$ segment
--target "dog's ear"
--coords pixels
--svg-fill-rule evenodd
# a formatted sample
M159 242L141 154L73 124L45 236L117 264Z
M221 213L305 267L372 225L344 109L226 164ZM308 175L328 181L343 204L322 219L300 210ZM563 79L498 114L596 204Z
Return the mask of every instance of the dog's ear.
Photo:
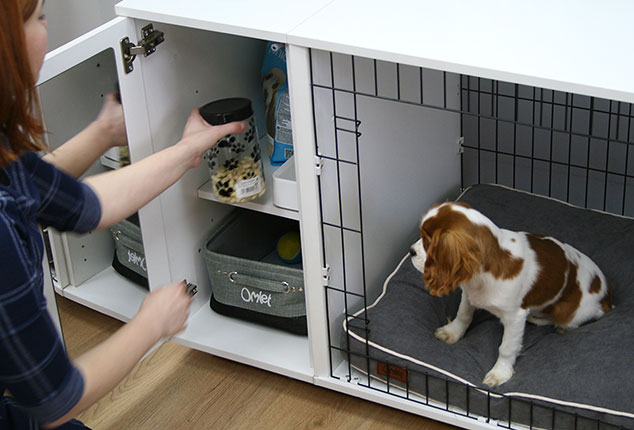
M476 241L471 235L459 229L448 229L434 232L427 250L427 259L425 263L424 280L427 288L433 296L441 296L449 293L457 288L460 284L469 280L481 267L479 247Z

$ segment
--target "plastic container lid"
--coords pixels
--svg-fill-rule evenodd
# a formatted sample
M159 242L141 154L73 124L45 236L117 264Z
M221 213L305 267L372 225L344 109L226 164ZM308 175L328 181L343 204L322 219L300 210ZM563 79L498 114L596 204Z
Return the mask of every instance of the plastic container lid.
M250 100L246 98L228 98L211 102L201 107L200 112L201 116L211 125L219 125L229 123L235 121L240 121L249 118L253 113Z

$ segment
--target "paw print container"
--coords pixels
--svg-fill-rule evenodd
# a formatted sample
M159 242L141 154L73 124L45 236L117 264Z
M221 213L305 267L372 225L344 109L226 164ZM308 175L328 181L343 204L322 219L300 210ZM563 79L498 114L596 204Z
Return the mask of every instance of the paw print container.
M204 155L209 167L214 194L218 200L230 203L238 203L254 199L262 195L265 191L265 185L263 167L258 141L256 128L251 101L245 98L226 98L209 103L200 108L200 114L209 123L213 125L219 125L236 121L246 121L248 125L245 131L239 134L231 134L222 139Z

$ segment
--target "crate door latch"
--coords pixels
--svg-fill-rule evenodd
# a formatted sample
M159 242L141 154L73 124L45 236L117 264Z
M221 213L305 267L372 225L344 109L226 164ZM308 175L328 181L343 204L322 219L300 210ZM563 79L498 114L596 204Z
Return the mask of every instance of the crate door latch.
M146 57L156 51L156 46L163 42L165 40L163 32L154 29L152 24L148 24L141 29L141 39L136 46L127 36L121 39L120 44L124 64L124 68L126 75L134 70L133 62L138 55L142 55Z

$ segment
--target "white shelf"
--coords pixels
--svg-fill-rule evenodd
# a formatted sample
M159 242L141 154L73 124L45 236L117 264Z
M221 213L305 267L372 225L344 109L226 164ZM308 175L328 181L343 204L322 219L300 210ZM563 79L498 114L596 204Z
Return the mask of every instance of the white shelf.
M292 210L279 207L274 205L273 200L273 172L282 166L272 166L270 160L267 156L263 156L264 171L266 188L265 193L260 197L251 201L233 204L220 201L215 197L211 180L208 181L199 188L197 192L199 198L219 202L274 215L290 219L299 220L299 212ZM264 144L261 144L261 153L266 155Z
M101 156L99 160L101 165L110 169L116 169L120 168L120 162L119 160L115 160L105 155Z
M207 305L198 310L190 319L186 330L172 338L174 342L218 356L253 366L307 382L312 382L313 372L310 359L308 338L279 330L223 316L215 312Z
M137 312L143 300L147 294L148 290L128 280L116 272L112 267L108 267L78 286L68 286L63 289L56 288L56 291L65 297L88 307L110 316L126 322L130 320Z

